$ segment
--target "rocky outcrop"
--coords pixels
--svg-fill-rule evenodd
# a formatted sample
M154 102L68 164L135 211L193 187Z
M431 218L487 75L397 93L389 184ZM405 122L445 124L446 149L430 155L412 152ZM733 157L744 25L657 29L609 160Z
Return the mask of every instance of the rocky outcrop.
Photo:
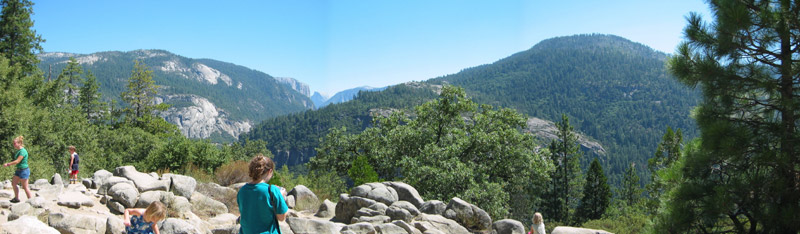
M274 77L277 82L282 84L289 88L290 88L308 97L311 97L310 89L308 85L293 78L287 77Z
M169 95L160 100L162 102L172 102L193 103L189 106L170 107L168 110L160 112L161 117L171 123L177 125L183 135L193 138L207 138L216 133L229 135L234 138L238 138L239 134L250 131L252 125L250 121L234 121L228 118L228 114L206 98L194 95Z
M113 174L102 170L94 173L91 179L85 178L90 186L49 184L46 180L37 185L37 195L45 189L45 194L13 204L1 199L8 199L11 195L6 181L1 183L3 189L0 193L0 233L124 233L124 226L121 213L127 208L144 208L156 201L164 203L168 210L168 218L158 222L161 234L185 233L214 234L229 234L238 233L237 215L231 214L229 209L235 209L236 193L241 184L225 187L212 183L199 183L191 177L173 174L162 175L139 172L132 166L116 167ZM315 194L305 186L299 185L288 192L286 199L295 198L297 207L309 206L313 208L287 211L287 221L279 223L283 233L346 233L407 234L440 233L444 234L481 233L524 233L525 227L518 220L504 219L493 223L487 212L476 206L458 198L452 198L447 204L436 200L424 201L415 188L402 182L384 182L359 185L346 194L341 194L337 204L327 200L320 202ZM557 227L554 233L607 233L597 230Z
M527 121L527 128L523 131L529 132L543 139L547 142L558 139L557 135L558 130L556 126L553 122L541 119L531 117ZM582 149L592 152L598 155L606 155L606 151L600 143L596 141L588 139L589 138L582 134L578 134L578 143L581 145Z
M611 233L603 230L599 230L582 228L563 226L559 226L555 228L554 228L551 234L613 234Z

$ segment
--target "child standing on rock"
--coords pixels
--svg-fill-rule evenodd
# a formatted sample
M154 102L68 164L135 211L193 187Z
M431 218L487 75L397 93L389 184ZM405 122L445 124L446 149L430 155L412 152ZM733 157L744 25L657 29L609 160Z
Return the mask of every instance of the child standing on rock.
M126 233L131 234L160 234L157 223L158 222L166 217L166 209L162 202L154 201L146 209L136 208L129 208L124 211L124 223L126 227Z
M77 175L79 171L78 169L80 159L79 158L78 153L77 155L75 146L68 146L68 147L70 154L69 174L70 180L70 184L78 184L78 180Z
M23 189L25 192L28 199L32 197L28 184L28 182L30 175L30 170L28 164L28 153L24 147L23 136L19 136L13 139L13 145L17 150L13 157L16 160L3 164L4 168L12 165L16 165L16 170L12 179L12 185L14 192L14 198L9 201L12 203L16 203L20 202L18 194L19 190L17 186L19 184L21 184Z

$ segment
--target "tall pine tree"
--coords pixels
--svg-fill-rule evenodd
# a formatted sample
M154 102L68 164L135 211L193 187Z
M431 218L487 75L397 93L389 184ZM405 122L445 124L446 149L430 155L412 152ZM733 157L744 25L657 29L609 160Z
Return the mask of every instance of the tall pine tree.
M612 194L602 167L596 157L592 162L587 173L584 185L583 196L577 210L577 219L581 222L589 220L600 219L609 205Z
M639 200L643 191L640 185L640 178L637 173L636 169L635 164L631 163L624 173L624 176L621 187L618 193L620 197L628 206L632 206L636 204Z
M669 60L669 70L682 82L692 87L702 87L703 99L695 114L702 138L700 150L687 154L683 172L685 182L681 183L673 200L669 204L672 208L671 219L661 228L673 232L799 233L800 229L800 131L800 96L797 91L800 86L798 63L800 49L800 2L787 0L771 1L761 0L733 1L711 0L710 5L714 21L706 24L698 14L690 14L685 32L686 40L678 48L677 54Z
M646 189L649 195L649 199L647 206L649 210L654 211L657 209L660 202L661 195L670 188L670 185L659 176L659 171L671 166L675 162L679 160L681 155L683 137L680 128L675 131L669 126L662 138L662 140L658 145L654 157L648 160L648 169L650 173L650 183L646 185Z
M20 66L22 74L12 74L10 77L17 79L30 74L37 70L38 58L34 55L42 50L40 43L44 42L40 34L38 36L33 28L34 23L30 16L34 13L32 9L33 4L30 0L1 0L2 10L0 17L0 53L9 60L9 66Z
M93 73L90 70L87 74L86 79L80 89L79 102L82 112L86 115L86 119L91 122L95 122L100 119L102 119L103 114L106 104L100 100L102 94L99 91L99 83Z
M582 153L579 147L577 135L573 131L573 127L569 124L569 120L566 115L562 115L562 121L555 124L558 129L557 133L558 139L552 141L549 147L552 162L555 168L551 175L551 181L548 187L548 191L545 198L544 211L546 215L556 221L568 223L575 223L572 213L577 206L580 195L581 177L581 170L579 164Z

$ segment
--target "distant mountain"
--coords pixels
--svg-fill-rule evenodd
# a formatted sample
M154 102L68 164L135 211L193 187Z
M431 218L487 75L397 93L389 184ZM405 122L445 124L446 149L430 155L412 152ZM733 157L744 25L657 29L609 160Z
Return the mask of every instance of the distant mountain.
M285 77L275 77L275 78L278 82L283 84L292 89L308 97L312 96L310 95L310 89L308 85L297 80L293 78Z
M345 102L349 101L356 97L360 91L380 91L386 89L386 87L377 88L366 86L359 87L345 90L339 92L335 94L331 97L326 99L319 104L315 103L316 108L321 108L328 105L333 104ZM318 100L322 100L322 96L320 95Z
M314 106L306 94L298 92L304 84L294 81L295 85L287 85L288 78L280 81L265 73L234 64L208 59L193 59L184 57L162 50L137 50L126 52L111 51L88 54L56 53L44 53L37 55L41 61L39 67L49 76L55 78L65 66L70 57L76 58L84 69L92 71L100 83L100 90L105 100L116 99L119 103L120 95L124 90L133 68L134 60L138 60L146 64L153 72L153 78L156 84L161 86L159 93L159 100L173 105L168 111L162 113L164 118L180 127L183 134L195 138L205 138L214 137L224 139L236 139L238 135L249 130L253 124L268 118L310 109Z
M314 94L310 97L315 106L315 108L318 108L326 102L330 97L326 95L324 95L318 92L314 92Z
M464 87L468 95L477 102L516 109L520 112L548 122L539 122L538 126L549 126L549 122L560 121L562 113L568 115L575 130L585 134L587 139L599 142L606 153L590 156L599 157L612 176L611 181L619 180L619 175L631 163L636 163L640 172L645 171L646 159L651 157L667 126L683 129L684 135L687 139L698 135L693 120L689 117L691 109L701 100L699 93L686 87L675 81L665 68L666 55L641 44L613 35L577 35L544 40L528 50L517 53L494 63L465 69L458 73L429 80L415 85L425 87L452 85ZM360 96L349 102L279 118L267 120L254 127L252 132L242 135L240 139L263 139L267 137L271 143L285 142L272 149L275 154L282 153L289 165L305 162L312 155L320 137L324 136L328 128L341 125L322 123L333 117L337 123L348 123L348 132L358 132L369 124L370 111L390 108L407 108L436 96L404 93L415 89L398 87L408 85L398 85L380 92L371 92ZM417 97L411 104L404 98ZM395 100L379 102L373 100ZM293 126L289 130L282 126Z

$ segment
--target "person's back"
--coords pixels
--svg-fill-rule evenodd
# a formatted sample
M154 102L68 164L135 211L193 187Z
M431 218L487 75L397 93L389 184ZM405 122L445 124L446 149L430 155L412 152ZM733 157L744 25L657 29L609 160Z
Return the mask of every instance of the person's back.
M546 234L545 231L545 227L541 213L538 212L537 211L532 219L531 232L529 233L536 234Z
M258 183L256 184L248 183L241 187L238 193L237 198L239 205L241 216L240 222L243 233L278 233L279 224L275 222L276 219L274 211L281 211L275 206L278 201L276 194L280 194L280 191L274 191L278 188L265 183Z

